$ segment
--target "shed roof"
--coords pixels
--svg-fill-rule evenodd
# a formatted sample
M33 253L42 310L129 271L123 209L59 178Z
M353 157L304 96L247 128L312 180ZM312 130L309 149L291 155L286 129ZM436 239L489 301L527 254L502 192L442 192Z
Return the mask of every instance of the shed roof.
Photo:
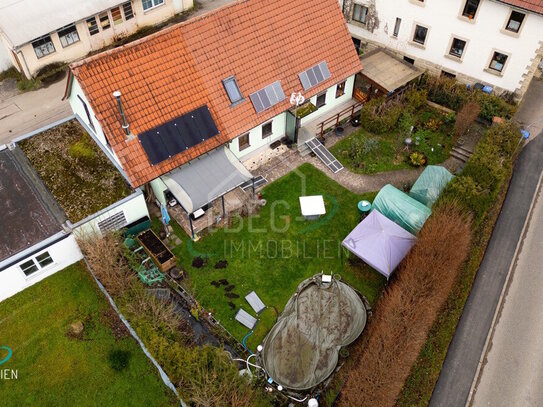
M361 58L364 68L363 75L381 87L387 92L391 92L405 85L412 80L423 74L423 72L411 65L393 56L381 49L378 49L365 54Z
M14 150L5 149L0 151L0 207L2 232L0 234L0 262L18 253L39 243L49 237L54 235L62 230L61 223L65 221L63 213L32 168L21 150L16 146Z
M20 46L69 24L76 22L125 2L118 0L47 0L0 0L0 28L14 47Z
M353 45L338 0L240 0L132 43L89 58L71 66L73 74L79 82L114 150L134 186L139 186L229 141L291 107L288 95L302 90L299 74L325 60L331 76L305 92L306 99L360 71L362 66ZM131 131L137 135L157 127L203 105L207 105L219 131L217 136L208 139L152 167L138 139L127 141L121 127L119 111L111 93L117 90L122 92L122 100ZM279 80L286 98L258 114L249 96ZM244 100L233 106L224 88L223 79L235 77Z

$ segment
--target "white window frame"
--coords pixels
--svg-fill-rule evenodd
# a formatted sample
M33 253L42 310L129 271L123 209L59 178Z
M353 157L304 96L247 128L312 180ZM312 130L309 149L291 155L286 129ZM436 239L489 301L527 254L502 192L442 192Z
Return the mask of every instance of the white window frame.
M49 55L53 54L57 51L56 50L54 43L50 34L47 34L36 39L31 42L32 45L36 56L39 59L46 57ZM41 52L41 46L42 47L49 44L53 47L51 52L47 47L48 52L44 54L43 52ZM34 43L42 40L48 37L49 38L49 42L34 47ZM39 48L42 55L41 56L36 52Z
M431 29L429 26L416 21L414 21L409 42L412 45L421 48L426 48ZM424 41L424 43L419 43L421 42L414 41L415 34L417 27L418 26L428 29L427 30L426 35Z
M48 269L56 264L55 260L53 258L48 250L45 250L31 257L26 259L18 264L19 269L26 280L33 278L39 274L43 271ZM23 264L28 262L32 262L34 267L36 267L36 270L30 274L26 274L22 266ZM43 255L47 254L52 261L46 265L42 266L41 265L37 258Z
M397 38L399 37L399 33L401 28L402 18L398 17L395 19L395 23L393 29L392 38L398 39Z
M144 4L144 0L142 0L142 8L144 12L145 13L151 10L153 10L165 4L165 1L163 0L148 0L151 2L152 6L147 8L145 8Z
M492 49L484 70L487 72L497 76L503 76L506 69L511 59L511 54L501 50L497 49ZM490 68L490 65L496 52L507 56L507 58L505 62L501 71L495 70L497 69Z
M365 26L367 25L367 20L369 11L369 7L366 5L358 3L353 4L351 20L356 23ZM360 6L360 10L361 16L363 15L365 16L364 21L358 20L354 18L355 12L355 8ZM364 9L366 10L364 15Z
M75 23L73 23L63 27L58 30L57 29L57 34L62 47L65 48L77 43L80 41L80 37ZM66 40L66 46L63 42L63 38L68 38L68 37L73 35L75 33L76 38L78 39L69 43ZM61 31L71 27L73 27L74 30L66 34L62 35L60 33ZM70 40L74 39L70 37L71 38Z
M273 120L271 120L261 125L262 140L270 137L273 135ZM266 126L269 125L271 126L271 131L267 134L264 133L264 126Z

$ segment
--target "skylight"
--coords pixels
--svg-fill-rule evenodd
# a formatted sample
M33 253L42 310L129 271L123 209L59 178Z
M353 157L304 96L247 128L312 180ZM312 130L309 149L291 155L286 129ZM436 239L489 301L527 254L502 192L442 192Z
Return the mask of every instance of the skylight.
M326 61L324 61L314 66L299 74L299 78L305 91L323 82L331 77Z
M277 104L285 99L285 95L280 83L280 81L276 81L262 89L250 95L251 100L257 113L259 113Z
M234 104L241 101L243 98L240 91L235 78L236 77L232 76L223 80L223 84L227 93L232 104Z

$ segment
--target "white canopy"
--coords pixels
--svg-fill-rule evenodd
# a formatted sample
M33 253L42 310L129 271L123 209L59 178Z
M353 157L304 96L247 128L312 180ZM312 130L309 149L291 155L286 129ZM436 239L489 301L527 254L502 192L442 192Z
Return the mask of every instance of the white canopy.
M252 178L251 173L245 168L228 148L222 147L204 155L161 177L172 194L188 213L192 213L242 184Z

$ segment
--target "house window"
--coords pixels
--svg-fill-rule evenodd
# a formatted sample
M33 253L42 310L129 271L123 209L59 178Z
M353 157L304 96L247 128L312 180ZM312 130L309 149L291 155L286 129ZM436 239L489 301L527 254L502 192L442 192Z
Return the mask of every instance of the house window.
M70 25L64 27L58 31L58 35L61 43L63 47L66 47L70 45L79 41L80 39L76 28L74 24L70 24Z
M415 63L415 60L412 58L405 56L404 55L403 60L406 62L412 65L416 64Z
M516 33L518 33L523 22L525 17L525 14L518 12L513 10L510 16L506 26L506 30Z
M470 20L474 18L476 14L480 1L481 0L467 0L464 7L462 14L462 16L469 18Z
M449 78L453 79L456 78L456 74L451 73L444 70L442 70L440 76L445 78Z
M164 3L164 0L142 0L143 9L144 11L160 5Z
M53 263L53 261L49 253L47 251L35 257L41 269L42 268L43 268L52 263Z
M125 20L127 21L133 18L134 16L133 11L130 0L129 2L127 2L122 5L123 9L124 15Z
M326 104L326 92L325 92L318 95L316 101L316 107L319 108L320 108Z
M344 95L345 93L345 87L346 83L345 81L337 85L336 92L336 96L334 97L338 98Z
M123 23L123 20L120 7L116 7L112 9L111 10L111 15L113 22L114 25L118 25Z
M395 24L393 32L393 36L396 37L398 37L401 24L401 18L396 18Z
M355 4L353 8L353 14L352 18L353 20L363 24L366 24L368 11L368 7L357 4Z
M239 151L241 151L249 147L250 146L249 141L249 133L246 133L238 138Z
M413 41L420 44L424 45L427 37L428 32L428 28L424 27L420 25L416 25L413 37Z
M97 24L96 17L94 16L86 20L87 22L88 29L91 36L96 34L99 33L99 29Z
M233 104L240 102L243 98L240 91L236 81L234 77L233 76L223 80L223 84L231 102Z
M263 125L262 126L262 138L265 138L271 136L273 133L272 121L271 121Z
M95 130L95 128L93 122L92 122L90 113L86 103L85 102L81 97L80 95L77 95L82 104L85 111L87 117L87 121L89 125L89 127L91 127L94 132Z
M19 265L20 268L26 276L28 276L38 271L38 267L34 261L34 260L31 259Z
M463 54L464 50L466 46L466 41L457 38L453 38L450 50L449 49L449 54L456 57L461 58Z
M51 39L50 34L45 36L41 37L32 42L35 53L38 58L41 58L45 56L55 52L55 48Z
M499 52L495 51L491 60L489 67L491 69L500 72L502 72L508 57L508 56Z
M109 18L107 11L102 13L99 16L100 25L103 31L111 27L110 23Z

